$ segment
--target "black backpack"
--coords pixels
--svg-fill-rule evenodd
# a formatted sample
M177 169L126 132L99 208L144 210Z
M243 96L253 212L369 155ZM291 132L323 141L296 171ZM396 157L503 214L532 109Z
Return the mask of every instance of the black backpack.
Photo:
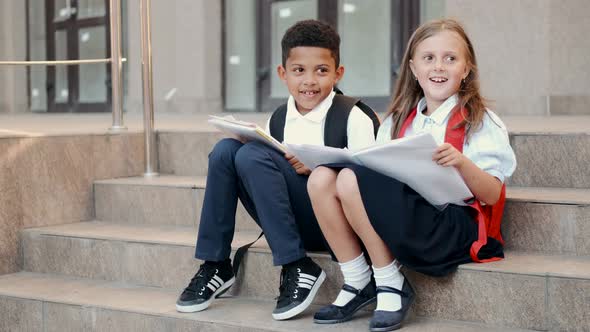
M337 148L343 148L348 146L347 128L349 115L353 107L356 106L372 120L374 128L374 134L376 138L380 123L378 116L369 106L365 104L359 99L343 95L340 90L335 89L336 93L331 106L326 115L324 133L324 145ZM271 116L269 124L270 134L281 143L284 139L284 131L287 109L286 103L277 108Z

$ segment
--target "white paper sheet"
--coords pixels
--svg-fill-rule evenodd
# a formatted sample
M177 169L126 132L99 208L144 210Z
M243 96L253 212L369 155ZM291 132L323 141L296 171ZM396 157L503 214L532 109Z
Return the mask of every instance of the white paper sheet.
M281 152L286 152L285 146L279 142L257 125L256 124L237 120L231 116L221 117L210 115L208 122L228 135L241 141L252 141L252 140L261 142Z
M473 196L455 167L444 167L437 164L432 158L437 145L432 135L428 133L404 138L356 152L355 157L365 166L407 184L420 194L433 205L442 205L447 203L462 204L464 200Z
M471 193L457 170L453 167L444 167L431 160L437 145L431 134L427 133L419 135L406 137L382 144L369 147L353 153L345 149L338 149L321 146L287 144L287 148L302 162L311 169L321 164L346 162L360 164L405 183L414 189L433 205L439 206L449 203L462 204L465 199L472 197Z
M349 150L322 146L303 144L297 144L285 143L288 150L301 162L307 167L313 170L313 169L322 164L335 163L358 163Z

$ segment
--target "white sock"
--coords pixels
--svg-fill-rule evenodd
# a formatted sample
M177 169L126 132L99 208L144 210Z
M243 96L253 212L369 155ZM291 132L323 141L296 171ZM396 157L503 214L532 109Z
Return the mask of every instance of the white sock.
M374 274L375 282L377 287L382 286L386 286L402 290L404 281L404 277L399 270L400 270L401 266L397 260L395 260L390 264L381 268L372 267ZM394 293L379 293L377 296L377 306L376 310L391 311L396 311L401 309L401 296Z
M361 290L371 281L371 270L363 254L360 255L360 256L350 261L342 263L339 263L344 279L344 283L357 289ZM333 304L339 306L344 306L357 295L347 291L341 290Z

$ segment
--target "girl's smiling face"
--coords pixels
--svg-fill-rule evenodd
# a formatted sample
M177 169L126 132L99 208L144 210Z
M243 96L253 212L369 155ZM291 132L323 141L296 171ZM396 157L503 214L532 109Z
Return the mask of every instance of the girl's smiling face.
M466 56L466 47L465 43L457 33L449 30L443 30L424 40L417 45L409 66L417 79L424 93L427 103L427 114L434 112L445 100L459 91L462 81L469 73L469 68Z

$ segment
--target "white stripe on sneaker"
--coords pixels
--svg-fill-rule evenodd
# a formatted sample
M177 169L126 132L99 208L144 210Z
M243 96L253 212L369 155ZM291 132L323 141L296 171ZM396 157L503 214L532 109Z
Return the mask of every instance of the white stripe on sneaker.
M218 282L217 280L213 279L212 278L209 282L209 284L213 285L216 289L220 287L223 283L224 282Z
M314 286L312 285L316 282L304 279L299 279L298 281L298 285L307 285Z
M224 283L223 279L221 279L218 275L214 275L213 278L216 281L221 285L225 284Z
M304 273L299 273L299 278L304 278L315 282L317 280L317 276L316 278L315 276Z

